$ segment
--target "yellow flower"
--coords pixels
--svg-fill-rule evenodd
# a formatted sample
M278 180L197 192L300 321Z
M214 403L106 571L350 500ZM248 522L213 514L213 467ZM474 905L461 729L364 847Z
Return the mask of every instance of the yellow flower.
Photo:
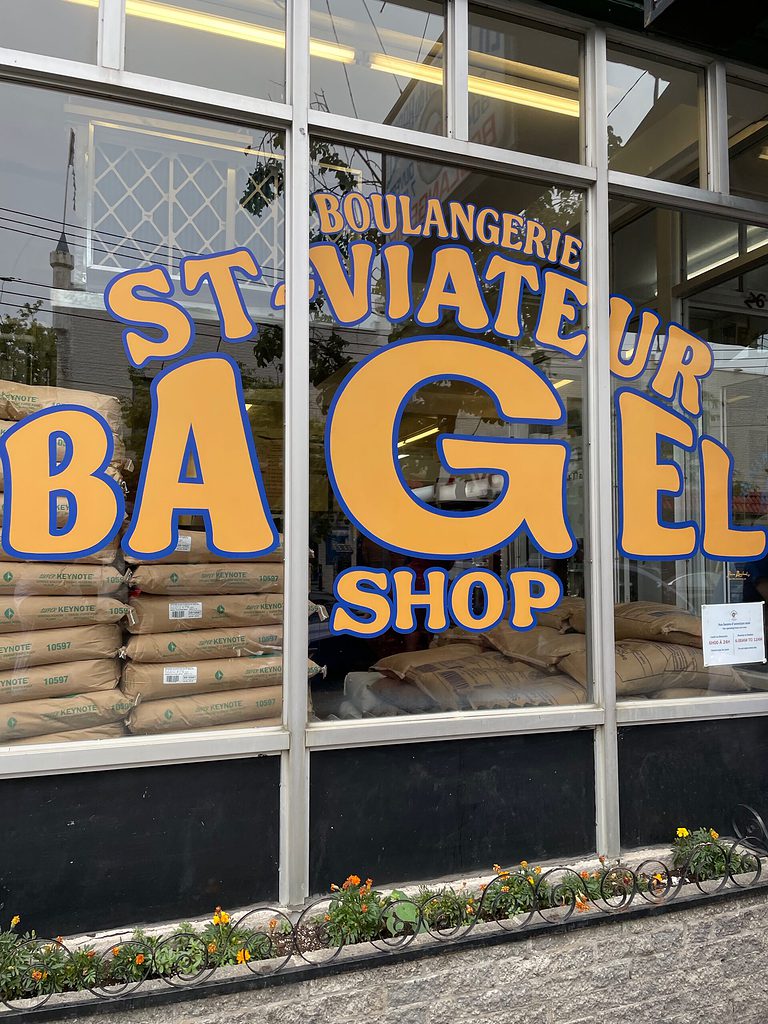
M520 862L520 866L524 869L528 868L528 864L527 860L523 860Z
M38 982L42 980L43 976L42 971L36 969L31 972L33 980Z
M17 927L20 923L21 919L19 915L15 915L11 918L10 927L13 928Z
M492 869L496 875L501 874L501 868L499 864L492 864Z
M688 829L684 827L678 827L677 832L677 838L684 838L689 837L690 833Z
M237 952L237 963L241 964L245 963L251 959L251 953L247 949L243 948Z
M534 873L537 875L541 874L542 869L539 865L534 868Z
M501 887L501 892L506 893L510 892L510 887L506 885Z
M653 876L653 880L657 882L662 883L663 881L663 876L659 873L655 873Z
M710 829L710 835L713 840L715 840L719 839L719 833L714 830L715 829Z
M526 877L529 884L533 885L535 884L535 880L533 876L530 875Z

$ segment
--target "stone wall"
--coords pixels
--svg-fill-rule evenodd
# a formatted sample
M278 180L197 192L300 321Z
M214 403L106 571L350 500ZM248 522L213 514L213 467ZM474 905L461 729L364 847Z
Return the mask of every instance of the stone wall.
M593 925L539 932L517 941L446 951L418 959L392 960L377 966L250 990L156 1006L98 1012L69 1019L89 1024L328 1024L566 1024L691 1024L709 1020L755 1024L768 1022L768 892L763 890L738 898L716 898L663 913L625 918L598 918Z

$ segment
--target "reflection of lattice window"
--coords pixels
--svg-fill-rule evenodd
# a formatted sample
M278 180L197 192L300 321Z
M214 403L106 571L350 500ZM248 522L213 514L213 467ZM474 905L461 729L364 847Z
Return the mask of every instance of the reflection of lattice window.
M226 250L240 245L252 250L268 281L274 280L283 264L283 202L272 198L257 217L245 211L239 203L258 155L245 154L242 136L237 146L206 137L185 136L175 124L170 131L92 120L90 124L89 161L88 266L113 271L130 269L145 263L158 263L176 274L180 256ZM268 196L277 194L275 179L262 182Z

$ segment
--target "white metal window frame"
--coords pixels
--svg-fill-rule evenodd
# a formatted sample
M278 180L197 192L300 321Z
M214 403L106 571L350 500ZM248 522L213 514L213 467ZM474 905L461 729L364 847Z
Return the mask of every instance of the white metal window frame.
M446 0L446 135L434 136L309 109L309 0L295 0L287 5L286 45L287 103L278 103L124 71L125 0L100 0L97 64L88 64L0 48L0 77L39 85L70 89L227 121L282 129L286 136L285 509L285 576L284 727L118 739L4 750L0 755L0 778L114 769L264 755L281 756L280 900L298 905L309 893L309 752L340 748L590 729L595 736L596 848L612 856L620 852L617 736L618 726L768 715L768 693L658 701L616 701L614 679L612 494L610 376L607 361L588 358L586 381L587 417L587 533L589 644L594 703L582 706L414 716L351 722L308 722L306 698L306 545L309 523L309 313L305 287L309 245L310 133L363 146L374 144L388 151L583 189L585 196L590 352L608 331L609 266L608 198L615 196L720 216L768 227L768 204L728 195L727 78L768 88L768 74L679 47L547 9L548 24L542 23L542 7L515 0L486 0L484 5L509 18L519 17L546 30L566 30L581 38L584 163L569 163L469 142L467 86L468 0ZM606 131L607 47L614 44L655 59L667 59L702 70L702 188L608 170Z

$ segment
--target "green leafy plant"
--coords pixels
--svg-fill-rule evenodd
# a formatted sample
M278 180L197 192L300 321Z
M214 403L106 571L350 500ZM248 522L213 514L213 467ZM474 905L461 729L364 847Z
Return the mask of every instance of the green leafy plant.
M339 886L332 884L331 889L334 894L324 918L325 929L331 944L336 945L354 943L371 939L377 935L381 929L382 919L382 904L381 893L372 888L372 880L368 879L364 882L356 875L351 875Z

